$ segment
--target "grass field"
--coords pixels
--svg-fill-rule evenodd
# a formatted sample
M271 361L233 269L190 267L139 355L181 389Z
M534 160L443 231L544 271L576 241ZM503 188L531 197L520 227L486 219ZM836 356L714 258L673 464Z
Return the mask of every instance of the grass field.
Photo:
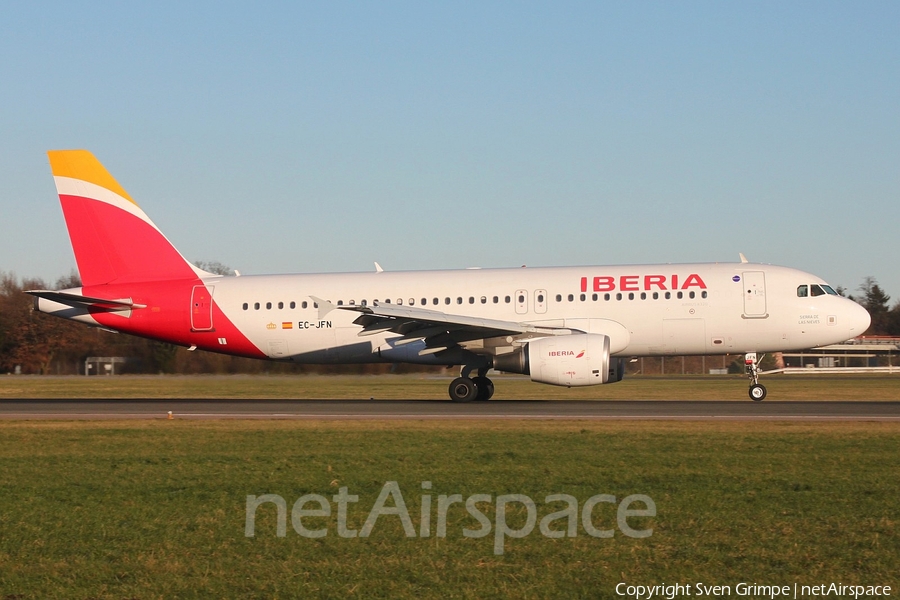
M555 421L551 422L393 421L175 421L133 422L0 422L0 600L43 598L107 599L365 597L398 598L617 598L615 584L697 583L737 586L739 582L779 585L835 583L900 586L897 567L900 562L900 423L743 423ZM375 376L71 377L0 377L0 398L182 397L187 398L444 398L449 378L418 375ZM497 399L746 399L746 381L737 377L635 377L614 385L569 390L538 385L518 377L497 377ZM783 376L767 378L770 400L898 400L900 379L889 376ZM502 539L503 554L495 554L498 495L522 494L536 501L537 522L566 505L544 501L549 494L569 494L578 504L575 537L546 538L537 525L526 537ZM369 537L339 537L335 495L344 487L360 501L347 506L347 526L360 530L384 485L395 480L408 508L415 534L419 534L423 496L431 500L429 536L407 537L397 515L380 516ZM588 536L580 512L586 500L598 494L649 496L657 506L655 517L630 517L630 527L654 530L649 538L630 538L618 528L615 504L598 503L589 523L614 532L612 539ZM485 538L464 537L463 529L479 530L480 524L460 502L446 509L446 537L437 537L439 496L486 494L490 500L476 505L493 527ZM304 517L304 525L328 532L318 540L302 536L292 528L291 505L304 494L319 494L331 502L331 517ZM256 510L255 537L245 537L247 495L275 494L286 500L286 536L277 536L276 506L268 503ZM511 530L526 526L526 507L513 501L505 518ZM550 528L566 529L564 518Z
M382 375L360 376L334 375L268 376L163 376L67 377L18 376L0 377L0 398L196 398L399 399L446 399L448 386L452 376L443 377L428 375ZM740 376L631 376L616 384L569 389L533 383L521 376L497 376L494 400L517 399L569 399L736 400L747 401L747 379ZM763 382L769 389L769 400L900 400L900 374L894 375L778 375L764 378Z
M740 582L780 585L831 583L898 586L900 557L900 423L753 423L567 422L417 422L155 421L139 422L2 422L0 431L0 598L295 598L299 597L464 598L614 598L615 584L702 583L734 586ZM563 506L543 503L548 494L571 494L581 504L595 494L646 494L656 503L657 516L632 518L631 526L654 529L650 537L635 540L616 531L611 539L588 537L579 518L576 536L552 540L535 530L524 538L505 540L505 553L494 554L494 537L466 538L461 530L480 526L460 503L447 510L447 537L436 537L434 516L429 537L405 537L399 516L381 515L369 538L339 538L334 517L308 517L305 525L328 529L325 538L300 537L290 525L291 504L304 494L316 493L331 499L342 486L360 497L348 510L348 526L360 530L384 483L396 480L418 531L422 493L431 495L433 516L439 495L526 494L537 502L538 520ZM277 493L287 501L287 536L277 537L274 504L259 508L254 537L245 537L246 496ZM602 503L592 514L597 527L616 527L615 506ZM515 529L525 525L524 507L512 504L506 520ZM481 506L492 523L496 515L489 504ZM432 481L432 489L423 493L421 482Z

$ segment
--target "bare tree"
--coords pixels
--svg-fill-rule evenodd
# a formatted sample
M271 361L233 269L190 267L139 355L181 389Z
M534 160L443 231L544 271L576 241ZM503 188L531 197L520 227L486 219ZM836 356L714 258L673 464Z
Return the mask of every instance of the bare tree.
M217 261L195 261L194 265L203 270L214 274L227 276L232 274L235 272L229 266Z

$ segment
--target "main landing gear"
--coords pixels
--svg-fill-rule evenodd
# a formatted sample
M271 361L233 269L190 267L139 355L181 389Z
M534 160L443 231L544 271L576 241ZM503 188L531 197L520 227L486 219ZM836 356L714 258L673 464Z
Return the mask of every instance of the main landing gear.
M745 365L748 376L750 380L749 395L753 401L761 401L766 397L767 393L766 387L759 383L759 367L756 353L747 353L745 356ZM759 359L761 361L762 355Z
M463 367L461 371L461 376L452 381L449 388L450 399L457 402L482 401L490 400L494 392L494 384L486 375L487 369L479 369L477 377L471 378L469 376L473 368L471 367Z

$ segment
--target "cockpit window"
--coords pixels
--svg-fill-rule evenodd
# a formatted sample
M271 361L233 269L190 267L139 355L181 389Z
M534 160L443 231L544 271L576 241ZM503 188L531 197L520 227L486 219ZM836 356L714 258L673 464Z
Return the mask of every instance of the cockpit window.
M831 286L824 284L812 284L808 285L800 285L797 289L797 296L802 297L828 295L838 295L836 291Z

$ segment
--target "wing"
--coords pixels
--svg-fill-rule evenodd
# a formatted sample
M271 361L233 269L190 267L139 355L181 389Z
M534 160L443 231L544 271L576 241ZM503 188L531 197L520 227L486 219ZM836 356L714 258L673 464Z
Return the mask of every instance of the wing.
M361 313L353 322L363 328L358 335L364 337L388 332L398 334L401 338L392 340L393 345L397 346L421 340L425 341L425 347L419 355L436 354L461 346L471 350L471 342L496 338L514 337L517 343L531 338L573 334L572 328L539 326L526 323L449 314L428 309L375 302L370 306L337 306L319 298L311 297L318 305L321 317L333 310L343 310Z

